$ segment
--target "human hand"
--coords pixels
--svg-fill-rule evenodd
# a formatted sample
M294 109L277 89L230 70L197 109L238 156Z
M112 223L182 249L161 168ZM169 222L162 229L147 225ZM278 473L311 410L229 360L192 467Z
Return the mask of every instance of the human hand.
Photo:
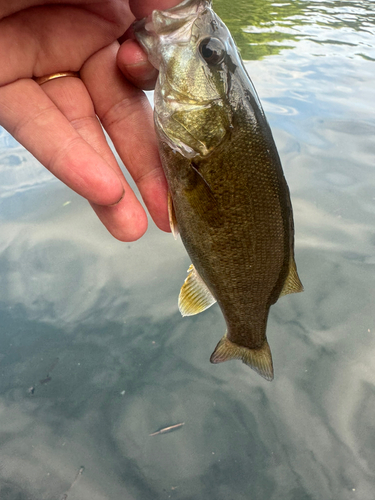
M19 0L15 2L0 1L0 123L45 166L57 177L79 194L88 199L100 219L114 236L123 241L131 241L141 237L147 227L147 215L126 181L107 142L98 118L112 140L117 151L134 180L153 219L159 228L169 232L167 209L167 187L160 163L153 126L152 113L146 97L138 87L147 88L155 81L156 73L146 60L146 56L134 41L126 42L121 52L125 57L118 57L121 69L130 68L131 83L125 80L116 63L119 46L117 39L123 35L136 17L142 18L156 8L163 9L179 4L179 0L66 0L51 0L46 5L40 0ZM66 77L49 81L40 86L33 78L67 71L80 72L80 78Z

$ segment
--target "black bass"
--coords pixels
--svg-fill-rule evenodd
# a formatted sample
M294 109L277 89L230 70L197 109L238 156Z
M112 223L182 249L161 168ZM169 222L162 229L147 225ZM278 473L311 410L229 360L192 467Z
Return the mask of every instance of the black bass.
M258 97L227 27L213 11L209 0L186 0L177 6L166 11L154 11L150 17L135 24L136 37L147 52L151 63L160 70L155 92L155 123L161 157L170 192L169 204L171 228L175 235L179 232L192 262L179 296L179 309L184 316L199 313L218 301L227 325L227 331L211 356L211 362L218 363L231 359L240 359L269 381L273 379L272 357L266 336L266 325L270 307L281 295L303 291L294 260L294 230L290 195L273 138Z

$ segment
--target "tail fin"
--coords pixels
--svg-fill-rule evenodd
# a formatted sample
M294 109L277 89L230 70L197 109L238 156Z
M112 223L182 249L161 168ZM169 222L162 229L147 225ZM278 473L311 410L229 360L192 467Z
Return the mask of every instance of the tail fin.
M267 340L265 340L261 348L254 349L250 349L246 347L240 346L232 342L227 338L227 334L225 334L217 345L210 359L211 363L220 363L232 359L240 359L251 368L268 381L272 381L274 377L273 370L273 366L271 352Z

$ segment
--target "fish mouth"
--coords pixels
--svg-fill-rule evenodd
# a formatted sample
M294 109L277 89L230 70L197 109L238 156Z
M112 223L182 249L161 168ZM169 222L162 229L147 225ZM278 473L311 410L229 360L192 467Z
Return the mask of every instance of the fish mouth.
M133 25L134 32L139 41L142 43L142 36L167 36L173 38L177 38L181 41L186 41L190 39L191 32L191 28L194 22L200 14L211 7L211 0L186 0L176 6L166 10L155 10L147 17L139 21L136 21Z
M166 10L162 12L164 12L171 17L180 17L179 13L183 12L185 17L195 14L200 10L202 10L205 8L211 8L212 4L212 0L184 0L177 5Z

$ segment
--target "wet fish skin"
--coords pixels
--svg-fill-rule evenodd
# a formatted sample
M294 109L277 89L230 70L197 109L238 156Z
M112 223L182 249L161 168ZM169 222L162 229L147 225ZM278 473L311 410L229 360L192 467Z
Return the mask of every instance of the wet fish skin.
M294 229L290 195L273 138L258 97L227 28L214 12L209 1L187 0L175 8L162 12L157 11L148 19L135 27L137 38L148 52L150 60L159 70L159 78L155 92L155 127L158 135L160 153L171 196L171 221L174 232L178 230L193 263L179 297L180 309L184 315L195 314L210 306L216 299L223 313L228 330L210 358L213 364L235 358L241 359L269 381L273 379L272 359L266 336L266 326L270 306L283 294L302 291L294 260Z

